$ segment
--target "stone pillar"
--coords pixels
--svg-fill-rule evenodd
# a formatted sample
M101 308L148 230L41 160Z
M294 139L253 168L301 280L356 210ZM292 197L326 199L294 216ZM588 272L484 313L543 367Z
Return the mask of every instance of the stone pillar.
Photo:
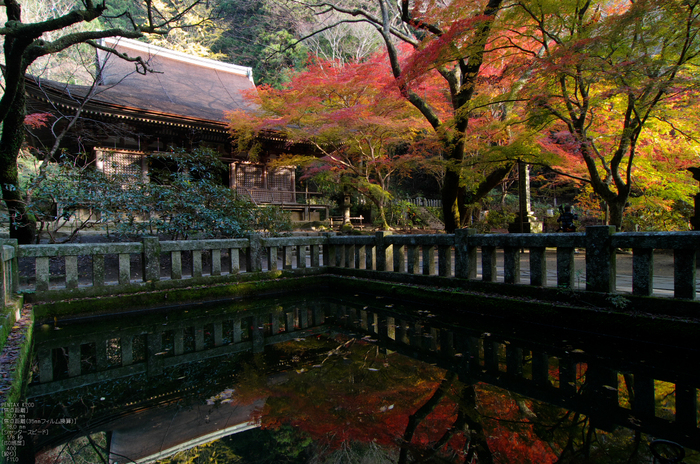
M696 263L696 257L697 251L692 248L687 249L674 249L674 297L693 300L696 296L696 276L697 272Z
M202 250L192 250L191 253L192 262L191 273L191 277L195 278L196 277L202 277L203 273L202 254Z
M320 262L321 262L320 258L321 254L320 252L321 246L316 244L312 244L311 246L310 244L310 264L312 268L316 268L320 267Z
M0 267L0 289L2 298L0 301L0 308L4 307L7 299L10 295L19 291L19 267L18 263L19 247L17 239L0 239ZM14 258L6 260L5 246L14 248ZM16 318L19 319L19 314Z
M0 308L4 308L7 304L8 296L12 293L10 289L6 288L5 282L6 282L5 276L10 274L12 272L11 265L7 266L5 265L6 261L4 259L4 246L0 243L0 304Z
M78 270L78 266L77 255L70 255L64 257L66 280L66 289L73 289L78 288L79 281Z
M410 274L421 274L420 266L419 245L412 244L407 246L407 272Z
M557 247L557 287L564 288L573 289L575 282L575 248L571 247Z
M128 285L131 281L130 254L126 253L121 253L118 255L119 281L119 285ZM144 278L145 281L145 275Z
M171 252L171 279L176 280L182 280L182 260L181 251L177 250Z
M6 279L11 282L9 286L11 288L5 288L6 292L17 293L19 290L19 269L18 264L19 250L18 239L0 239L0 252L3 246L9 246L14 248L14 259L6 261L9 263L9 269L5 268Z
M403 272L406 267L406 247L403 245L393 245L393 272Z
M530 249L530 285L535 286L546 286L547 280L547 272L546 251L546 247L534 247Z
M519 160L518 163L519 176L518 181L519 212L516 217L515 222L510 224L508 229L510 233L528 233L537 231L541 232L541 223L538 223L532 212L531 207L530 185L529 166L527 163Z
M40 292L49 290L50 282L50 267L49 258L44 256L35 258L36 290Z
M376 267L378 271L393 271L393 245L387 244L386 241L386 237L393 234L388 231L381 231L376 233Z
M302 269L306 268L307 266L307 250L306 245L301 245L296 248L297 252L297 268Z
M469 246L469 236L476 235L476 229L457 229L455 233L455 277L465 279L473 279L476 277L477 265L477 247Z
M142 255L143 277L143 281L156 281L160 280L160 258L161 250L159 241L157 237L142 237L143 251Z
M105 264L104 255L100 254L96 254L92 256L93 272L93 276L92 278L94 287L101 287L105 285Z
M452 246L446 245L438 245L438 276L452 277Z
M653 294L653 284L654 254L654 250L650 248L633 248L633 295L650 296Z
M231 248L229 251L230 260L229 269L229 274L238 274L240 271L240 249L236 248Z
M335 246L328 243L331 237L335 236L335 233L331 232L329 233L324 233L325 241L323 245L323 253L322 251L323 259L323 267L332 267L336 266L336 255Z
M437 247L428 245L422 245L423 265L423 275L433 275L436 273L435 258Z
M221 249L211 249L211 276L221 276Z
M505 246L504 251L504 282L510 284L516 284L520 283L520 247Z
M486 282L497 282L497 265L496 267L497 254L496 247L492 246L482 246L482 280Z
M616 261L615 253L611 244L611 238L615 231L615 226L590 226L586 228L586 290L599 292L614 293L616 289Z
M258 272L262 271L262 263L263 253L262 240L260 234L254 233L248 235L249 245L247 249L247 272Z

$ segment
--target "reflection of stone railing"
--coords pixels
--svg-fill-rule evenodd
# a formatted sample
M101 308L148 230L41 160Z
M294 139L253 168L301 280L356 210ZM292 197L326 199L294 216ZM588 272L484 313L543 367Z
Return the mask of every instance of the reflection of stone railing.
M325 314L319 305L310 310L305 304L290 304L270 310L270 304L266 303L256 310L248 301L243 309L228 308L224 311L193 312L178 316L171 313L154 324L152 320L144 326L130 326L123 319L116 330L109 322L102 331L100 321L91 324L88 332L83 329L67 326L58 331L39 331L35 337L35 348L38 373L29 389L28 396L37 396L122 377L144 373L150 376L157 375L174 366L190 362L247 351L260 352L265 346L316 333L325 321Z
M585 343L585 337L560 331L555 335L539 336L523 328L523 336L516 338L459 327L453 319L396 309L392 310L337 303L331 305L327 314L330 323L342 325L356 332L364 332L384 347L457 373L464 383L483 382L587 416L597 427L606 430L619 425L694 448L700 443L700 431L697 414L697 394L700 384L695 376L687 371L687 357L685 349L666 347L662 356L657 347L628 341L614 357L610 357L605 340L600 337ZM562 336L584 339L575 350L561 343ZM660 402L667 399L670 391L676 405L670 408Z
M662 354L656 345L629 340L622 344L616 339L616 357L609 356L610 343L600 334L587 341L585 336L559 330L555 333L549 328L524 326L518 337L470 328L474 318L457 319L424 309L431 306L406 307L400 302L382 299L381 308L367 299L328 298L322 295L314 299L249 302L219 308L198 306L196 311L149 315L144 326L131 326L123 320L108 323L92 322L88 328L68 325L59 330L38 331L35 341L38 372L28 390L28 398L137 374L156 376L180 364L248 351L262 351L264 346L345 328L354 334L366 334L380 346L457 373L464 383L484 382L530 398L584 414L600 428L607 430L617 425L673 440L685 446L695 447L700 441L697 412L697 392L700 385L693 372L687 370L687 357L684 350L666 345ZM670 409L658 401L672 391L674 406ZM561 344L562 337L570 338L570 342Z
M473 230L460 230L455 234L419 235L395 235L380 233L370 236L337 236L330 234L322 236L266 238L253 234L243 239L188 241L160 241L155 238L145 238L139 243L70 244L56 245L18 245L11 240L6 240L3 276L17 276L17 257L22 267L21 289L35 293L26 295L28 299L99 295L138 291L144 288L170 288L229 281L242 272L289 270L309 272L323 268L350 268L357 272L363 270L390 271L392 276L403 274L435 275L473 281L477 279L486 282L521 283L521 249L529 252L529 286L546 288L548 272L556 274L556 288L575 288L576 274L574 259L576 249L585 249L585 290L616 293L616 248L631 248L634 255L632 290L633 295L648 296L654 294L653 253L655 249L673 250L675 267L673 289L675 298L696 299L696 251L700 246L700 235L696 232L642 233L614 233L610 226L587 227L585 233L537 234L475 234ZM556 269L547 269L546 248L556 249ZM502 278L497 273L497 266L502 269ZM477 258L478 250L481 254L480 267ZM17 286L14 280L8 285Z

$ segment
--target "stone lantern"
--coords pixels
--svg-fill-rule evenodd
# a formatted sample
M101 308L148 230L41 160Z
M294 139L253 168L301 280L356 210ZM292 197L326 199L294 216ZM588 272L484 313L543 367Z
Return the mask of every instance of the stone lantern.
M527 163L520 160L518 161L519 177L518 183L519 201L519 210L514 222L509 224L508 231L511 233L538 233L542 232L542 222L538 221L534 215L531 208L530 178L529 167Z

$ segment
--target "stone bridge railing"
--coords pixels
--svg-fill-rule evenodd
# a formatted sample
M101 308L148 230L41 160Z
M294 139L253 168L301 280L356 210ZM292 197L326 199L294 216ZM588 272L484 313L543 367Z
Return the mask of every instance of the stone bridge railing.
M241 274L269 271L322 272L337 268L391 272L395 274L432 275L461 279L564 288L573 288L582 273L574 267L575 249L585 250L585 291L616 293L616 248L632 249L633 255L632 294L646 296L654 296L654 250L673 250L674 260L673 297L684 299L696 299L696 253L700 245L700 232L638 233L614 233L614 228L606 226L588 227L585 233L531 234L476 234L474 230L463 229L454 234L419 235L393 235L382 231L371 236L340 236L329 234L322 236L266 238L254 233L245 239L188 241L161 241L149 236L140 242L122 243L44 245L18 245L11 240L3 240L2 280L4 297L22 289L29 301L123 293L142 290L149 285L156 288L172 288L237 280ZM521 263L522 250L528 250L529 282L522 282ZM547 269L546 249L556 250L556 269Z

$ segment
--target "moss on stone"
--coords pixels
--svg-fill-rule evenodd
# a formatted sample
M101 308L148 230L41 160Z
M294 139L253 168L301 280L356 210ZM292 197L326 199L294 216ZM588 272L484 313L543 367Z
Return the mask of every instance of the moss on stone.
M12 408L15 405L20 406L24 401L26 384L32 360L32 354L31 350L33 337L33 313L27 309L25 316L28 321L15 329L14 337L15 346L4 346L2 351L3 359L3 367L4 381L9 384L9 388L0 392L0 456L5 456L6 445L9 429L6 424L12 424L16 415ZM3 342L7 342L7 337L3 337ZM11 349L12 353L8 353Z
M127 312L142 309L185 304L195 302L211 301L294 291L306 288L315 288L322 284L320 277L292 277L281 271L270 273L259 273L258 278L263 280L240 282L229 284L191 286L187 288L145 291L134 294L130 294L91 298L72 299L34 305L34 312L36 319L40 322L69 317L118 313Z

